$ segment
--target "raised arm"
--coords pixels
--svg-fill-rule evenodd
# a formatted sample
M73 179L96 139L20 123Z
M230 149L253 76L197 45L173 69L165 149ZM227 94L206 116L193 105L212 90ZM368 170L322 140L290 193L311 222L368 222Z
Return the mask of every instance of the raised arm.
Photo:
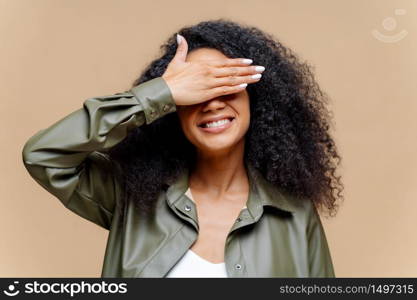
M150 123L177 109L168 86L161 76L138 85L126 92L112 95L87 99L81 109L77 110L45 129L38 132L27 141L23 148L23 162L30 175L43 187L49 192L54 195L70 210L104 228L109 229L115 208L116 187L107 157L101 151L113 146L122 141L133 128Z

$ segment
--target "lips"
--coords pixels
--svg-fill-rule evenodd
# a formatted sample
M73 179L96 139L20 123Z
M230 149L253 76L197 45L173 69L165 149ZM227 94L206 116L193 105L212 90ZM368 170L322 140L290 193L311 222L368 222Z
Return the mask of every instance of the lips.
M224 119L229 119L231 122L234 118L235 117L228 115L220 115L218 116L207 118L203 120L197 124L198 127L202 127L203 129L203 125L210 122L218 121Z
M203 125L200 127L198 127L200 131L210 134L218 134L228 130L235 123L234 118L231 119L233 120L220 123L214 126L211 126L207 127Z

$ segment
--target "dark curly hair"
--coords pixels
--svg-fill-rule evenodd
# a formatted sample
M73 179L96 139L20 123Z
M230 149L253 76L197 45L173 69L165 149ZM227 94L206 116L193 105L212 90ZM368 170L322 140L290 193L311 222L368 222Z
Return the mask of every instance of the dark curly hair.
M245 162L251 163L268 181L282 190L296 197L308 198L323 212L325 207L331 216L337 211L337 199L343 200L340 176L336 176L336 169L341 160L333 140L329 132L331 113L326 107L328 96L321 91L308 64L299 60L297 56L274 37L254 27L240 24L226 19L219 19L201 22L196 25L183 28L178 32L186 38L190 51L203 47L216 49L231 58L252 58L255 64L265 66L261 81L248 85L247 89L250 99L250 124L245 139ZM138 211L147 215L152 212L157 198L160 191L167 188L167 182L173 182L184 168L190 168L195 160L195 148L187 139L181 130L178 113L171 113L149 124L132 130L125 139L109 150L109 156L121 171L117 177L121 180L123 189L121 212L128 201L133 201ZM160 47L164 54L152 62L133 83L134 86L162 75L175 54L177 46L175 33Z

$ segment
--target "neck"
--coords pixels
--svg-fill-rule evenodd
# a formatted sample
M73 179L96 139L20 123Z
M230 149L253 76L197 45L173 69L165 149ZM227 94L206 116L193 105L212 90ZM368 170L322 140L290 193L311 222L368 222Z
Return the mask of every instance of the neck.
M197 190L206 190L208 186L211 193L216 197L220 197L225 194L231 192L237 192L242 191L242 188L248 186L248 180L244 162L244 139L243 139L233 147L225 151L213 153L209 153L198 150L196 163L190 175L190 187Z

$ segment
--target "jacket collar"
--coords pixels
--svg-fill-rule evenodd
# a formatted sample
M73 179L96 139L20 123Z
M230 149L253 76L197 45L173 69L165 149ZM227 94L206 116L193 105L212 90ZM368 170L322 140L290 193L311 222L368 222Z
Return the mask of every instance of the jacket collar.
M281 210L292 213L296 211L297 207L295 202L291 201L292 197L284 194L279 188L275 186L271 183L266 180L259 170L258 170L250 164L246 163L245 164L248 172L248 176L250 185L250 194L247 205L248 207L252 206L270 206L275 208Z
M283 211L291 213L295 212L296 208L296 203L294 203L293 197L289 197L272 184L266 180L258 170L254 168L251 164L245 163L247 171L250 187L249 197L247 201L246 205L250 213L255 219L259 218L263 211L264 206L270 206ZM189 175L190 177L189 169L185 168L181 172L175 181L168 188L166 192L168 205L172 206L180 200L184 198L185 194L189 187Z

